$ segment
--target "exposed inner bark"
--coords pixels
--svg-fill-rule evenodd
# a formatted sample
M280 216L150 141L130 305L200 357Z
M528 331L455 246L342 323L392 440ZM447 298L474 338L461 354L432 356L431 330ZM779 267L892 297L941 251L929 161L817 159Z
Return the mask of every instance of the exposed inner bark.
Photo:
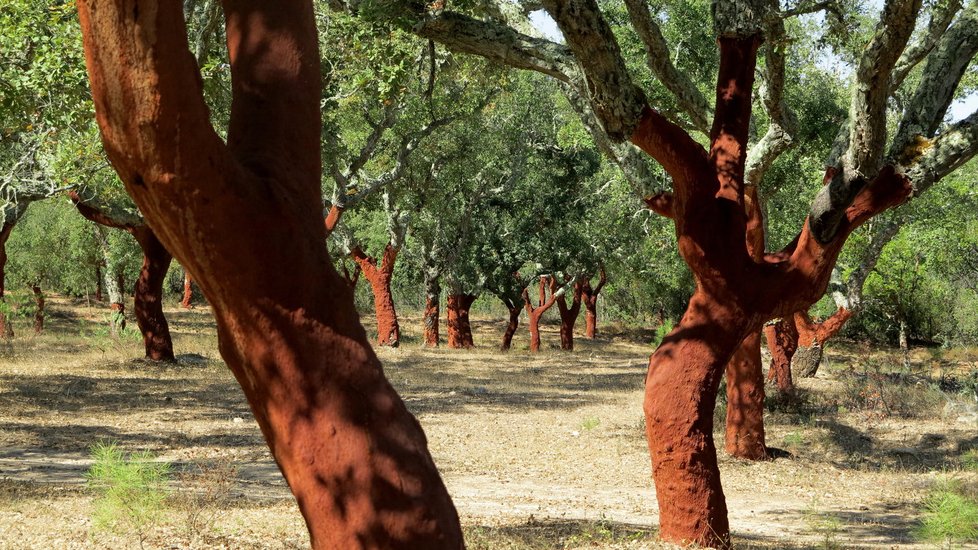
M351 251L351 255L370 285L374 298L374 302L377 325L377 344L381 346L397 347L399 343L399 325L391 288L392 277L398 250L388 242L386 246L379 267L377 260L366 255L362 249L358 246Z
M746 337L731 358L726 367L727 393L727 406L725 438L725 451L732 456L751 460L760 460L768 458L763 420L764 400L764 378L761 368L760 341L761 337L760 332L755 331Z
M193 280L189 272L184 269L184 274L183 295L180 304L183 309L192 309L193 307L192 301L193 295L193 285L192 287Z
M793 357L791 361L792 376L796 378L814 377L817 372L822 357L825 343L837 334L851 316L852 312L845 308L839 308L833 315L820 322L813 321L806 311L795 312L792 317L798 337Z
M15 224L10 222L5 222L0 228L0 302L4 302L5 298L5 268L8 257L5 246ZM12 324L8 319L4 311L0 310L0 337L6 340L10 340L14 335Z
M561 349L566 350L573 350L574 344L574 339L573 332L582 304L583 282L579 280L574 283L572 302L568 307L566 300L566 295L561 295L557 301L558 309L561 320L560 331ZM555 279L551 278L551 292L555 292Z
M448 346L455 349L464 348L473 348L474 344L469 317L469 310L477 295L461 293L463 294L450 294L447 298L447 316L448 338Z
M506 329L503 335L500 350L505 351L511 349L512 339L518 329L520 316L522 308L519 303L507 301L506 305L509 313L509 317Z
M764 333L772 359L767 379L774 381L782 398L792 399L796 393L791 370L792 358L797 348L798 338L798 333L792 318L782 318L776 323L765 326Z
M440 285L437 279L426 280L426 302L423 317L424 339L424 345L427 347L438 347L440 343L439 340L439 317L440 295L441 292Z
M36 284L31 286L33 297L35 304L34 322L33 327L35 334L38 334L43 331L45 314L45 299L41 287Z
M556 293L552 293L549 299L544 300L546 296L547 280L541 276L540 283L540 295L541 301L540 305L534 307L530 299L528 289L524 289L522 294L524 305L528 315L528 327L530 334L530 352L540 352L541 340L539 329L540 320L545 312L552 307L557 300L563 293L563 288Z
M599 271L600 277L599 281L596 286L592 287L589 280L584 281L582 289L582 301L584 305L586 324L585 337L589 339L593 339L597 337L598 333L597 322L597 303L599 295L606 281L606 274L603 267Z
M163 285L172 257L159 240L153 231L146 226L142 226L131 231L143 252L143 263L136 284L134 296L134 311L139 329L143 337L146 358L155 361L175 361L173 347L167 321L163 311Z
M458 517L431 458L423 431L386 379L357 316L351 290L334 269L323 243L326 235L320 208L320 67L313 4L307 0L288 0L274 4L253 0L228 0L225 4L233 99L226 145L211 127L196 62L189 50L180 2L140 3L130 0L79 0L78 7L97 118L108 156L145 217L165 246L189 270L213 308L218 325L220 351L244 391L256 419L307 523L313 548L399 548L456 549L464 547Z

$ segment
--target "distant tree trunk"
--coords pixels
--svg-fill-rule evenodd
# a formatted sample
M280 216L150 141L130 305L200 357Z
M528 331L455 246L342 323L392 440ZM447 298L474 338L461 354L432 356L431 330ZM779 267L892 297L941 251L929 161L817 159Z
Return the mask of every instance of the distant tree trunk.
M606 281L606 273L604 267L601 267L599 273L600 278L598 284L592 288L590 284L590 280L585 280L583 286L583 302L585 310L586 326L585 334L586 338L591 339L596 338L598 334L597 321L597 311L596 307L599 294L603 287Z
M798 344L798 334L793 317L779 319L776 323L765 326L764 333L772 359L771 365L768 374L768 380L774 381L780 394L784 397L790 399L794 397L795 391L791 368L791 363Z
M518 329L521 310L523 309L519 303L508 300L503 300L509 312L509 319L506 330L503 335L502 342L500 347L501 351L507 351L511 349L512 339Z
M583 281L577 280L574 285L572 303L569 307L566 302L566 295L562 295L558 298L557 303L561 321L560 329L561 349L571 351L574 346L574 339L573 332L581 307L583 288ZM551 278L551 292L556 291L554 282L556 278Z
M898 336L899 346L902 353L904 371L909 372L911 368L910 352L908 343L907 328L907 322L901 317L899 324L899 334Z
M426 296L425 308L423 317L424 343L424 347L439 347L440 343L439 326L439 317L440 297L441 291L439 279L436 277L427 277L425 282L426 288L425 294Z
M0 303L5 302L5 268L8 257L5 246L15 224L12 222L4 222L0 228ZM0 338L10 340L14 336L12 324L7 317L4 311L0 309Z
M193 281L189 272L184 269L184 274L183 295L180 304L183 309L192 309L193 307L192 303L193 293Z
M530 334L530 352L540 352L541 342L539 327L540 320L545 312L553 306L556 302L557 298L563 295L563 289L551 295L550 298L537 307L534 307L529 297L528 289L524 289L523 294L524 306L528 315L528 326ZM543 299L546 295L546 289L548 278L541 277L540 282L541 287L540 294Z
M341 274L343 278L347 283L351 289L355 290L357 284L362 271L358 263L354 263L354 268L352 274L347 268L345 262L340 262L342 270Z
M44 327L45 307L45 300L40 286L35 284L31 286L32 291L35 304L34 324L33 328L36 335L42 332Z
M135 286L134 310L138 326L143 337L146 358L155 361L175 361L172 342L167 321L163 311L163 285L172 257L149 227L144 225L131 231L143 252L143 264Z
M102 266L101 262L96 262L95 269L95 283L96 281L95 298L96 302L102 302L104 299L103 291Z
M474 344L469 316L469 310L478 295L463 293L454 293L447 296L448 332L448 347L453 348L473 348Z
M798 335L798 344L792 360L792 378L803 378L815 376L821 362L825 342L836 335L853 313L845 308L839 308L836 312L821 322L814 322L806 311L798 311L793 314L795 325Z
M351 250L351 255L360 268L371 287L374 298L375 311L377 323L377 344L381 346L397 347L399 343L399 326L391 289L392 275L398 252L389 242L385 247L384 253L379 268L376 259L367 256L362 249L358 246Z
M121 277L113 275L113 265L107 261L107 267L104 273L105 288L109 298L110 316L109 324L112 336L116 337L126 328L125 305L125 301L121 285Z

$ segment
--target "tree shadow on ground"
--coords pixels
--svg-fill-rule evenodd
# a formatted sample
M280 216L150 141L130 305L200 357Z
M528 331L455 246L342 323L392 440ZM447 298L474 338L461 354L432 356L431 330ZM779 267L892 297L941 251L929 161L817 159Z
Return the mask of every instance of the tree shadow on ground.
M806 538L821 541L814 545L786 546L779 540L774 547L803 548L847 548L855 541L859 541L859 546L889 548L915 542L914 532L919 526L919 509L909 502L886 502L871 508L863 507L859 509L821 509L816 505L807 510L777 510L764 513L770 516L772 522L784 521L784 518L794 516L807 526L805 532ZM747 534L736 537L749 542L757 541L763 543L766 539Z

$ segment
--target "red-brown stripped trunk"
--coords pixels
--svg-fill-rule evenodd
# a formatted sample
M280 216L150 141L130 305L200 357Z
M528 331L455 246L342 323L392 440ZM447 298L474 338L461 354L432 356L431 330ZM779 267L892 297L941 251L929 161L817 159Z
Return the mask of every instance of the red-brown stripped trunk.
M79 0L78 7L96 114L106 152L134 200L167 249L191 272L216 314L221 354L237 379L307 524L313 549L354 548L393 548L458 549L464 547L458 517L431 458L422 429L387 381L355 312L352 292L335 271L323 242L326 236L320 207L320 70L314 6L307 0L286 0L272 4L251 0L231 0L224 3L233 100L226 141L213 130L203 98L199 71L188 47L180 2L141 3L130 0Z
M370 285L374 299L375 312L377 324L377 344L381 346L398 347L400 338L399 325L391 288L392 275L398 252L389 242L385 247L380 265L378 267L376 259L367 256L360 247L355 247L351 252L352 257L357 264Z
M837 311L827 318L819 322L813 321L806 310L798 311L793 314L794 323L798 338L791 361L794 378L802 378L811 377L816 374L822 358L825 343L839 332L853 313L847 309L840 306Z
M474 347L474 343L469 316L469 311L478 295L462 293L448 295L446 306L447 312L448 346L455 349Z
M439 327L440 285L437 279L426 281L426 297L425 308L423 316L424 344L425 347L438 347L440 343L439 340Z
M45 299L40 286L35 284L31 286L33 297L35 304L34 323L33 328L36 335L43 331L45 314Z
M180 304L183 309L192 309L193 287L192 285L193 281L189 272L185 270L184 272L183 295Z
M145 357L153 361L175 361L172 341L167 321L163 311L163 285L172 257L159 240L153 231L146 226L141 226L131 231L143 252L143 263L136 283L134 295L134 311L139 329L144 341Z
M797 347L798 339L797 329L792 317L780 319L775 323L765 326L764 333L772 359L767 379L775 382L778 392L784 397L790 399L794 397L795 391L791 368L792 358Z
M8 257L5 246L15 224L10 222L5 222L0 228L0 303L5 302L5 268ZM7 317L4 310L0 310L0 338L10 340L14 335L12 324Z
M551 294L550 298L542 303L540 306L534 307L529 297L528 289L524 289L523 294L524 306L528 315L528 327L530 334L530 351L535 353L540 351L541 345L541 341L539 325L543 314L555 304L559 294ZM541 277L541 288L540 293L542 298L546 296L546 283L543 277Z
M572 299L572 303L569 307L566 302L566 295L561 295L557 301L558 308L561 320L560 331L561 349L571 351L574 346L574 338L573 333L576 322L580 312L582 299L583 287L583 282L579 280L575 282ZM555 290L552 284L551 291Z
M597 321L597 303L599 295L607 279L605 268L601 267L599 271L599 281L597 285L592 287L589 280L585 280L582 289L582 300L584 305L585 311L586 326L585 333L586 338L591 339L596 338L598 334Z
M512 343L512 339L518 329L520 316L522 308L519 303L507 303L506 304L509 314L509 318L507 326L502 338L502 342L500 347L501 351L507 351L511 349Z

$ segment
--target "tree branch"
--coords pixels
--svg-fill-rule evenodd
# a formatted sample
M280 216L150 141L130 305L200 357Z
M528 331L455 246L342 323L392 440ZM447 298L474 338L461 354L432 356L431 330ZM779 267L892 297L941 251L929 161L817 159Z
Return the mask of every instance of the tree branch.
M138 227L145 226L145 221L137 213L127 212L121 209L114 208L103 202L91 199L83 199L76 191L69 191L68 196L80 214L87 219L98 224L131 232Z
M921 36L905 49L903 53L897 61L894 67L890 82L890 92L894 92L900 87L911 70L919 64L932 50L943 35L962 6L961 0L948 0L938 2L931 8L930 17L927 29Z
M752 104L752 93L757 52L761 39L759 33L746 37L721 35L718 40L720 45L720 65L717 79L715 117L710 135L711 146L710 157L717 173L720 187L715 195L739 204L743 202L743 181Z
M917 150L923 153L911 160L906 169L906 173L913 183L915 195L919 195L940 179L959 167L972 158L978 153L978 110L965 119L958 122L942 133L934 141L923 139L918 140Z

